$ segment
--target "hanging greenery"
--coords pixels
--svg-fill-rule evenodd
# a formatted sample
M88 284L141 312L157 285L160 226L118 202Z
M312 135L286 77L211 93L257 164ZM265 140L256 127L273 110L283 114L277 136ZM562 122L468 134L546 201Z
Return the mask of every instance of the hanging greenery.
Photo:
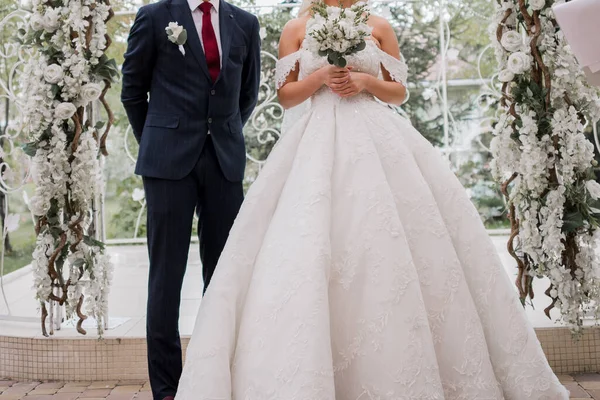
M105 142L113 120L113 115L105 99L105 95L118 74L116 63L104 54L110 43L105 23L114 15L108 0L33 0L27 25L19 28L18 35L30 59L24 71L25 83L22 130L30 141L24 149L32 158L32 176L37 188L29 206L37 220L37 242L33 257L34 284L42 312L42 331L47 336L46 322L49 306L53 302L66 307L67 317L78 317L77 330L85 335L82 323L90 315L96 320L99 334L101 335L107 313L107 297L110 285L112 267L97 234L98 223L95 210L103 183L99 159L101 152L106 156ZM94 121L92 107L99 102L105 107L106 119L100 122Z
M498 79L503 84L499 116L491 145L494 157L493 166L495 175L502 183L502 190L508 202L511 231L508 248L518 265L517 285L523 302L533 297L532 280L537 277L547 277L552 283L546 292L553 302L545 311L549 318L552 308L560 309L560 320L579 332L586 315L598 316L600 308L600 261L597 254L600 216L600 185L594 180L594 145L583 135L586 125L599 119L598 92L587 84L555 20L551 5L561 2L549 0L500 0L498 4L495 24L492 33L497 58L500 68Z

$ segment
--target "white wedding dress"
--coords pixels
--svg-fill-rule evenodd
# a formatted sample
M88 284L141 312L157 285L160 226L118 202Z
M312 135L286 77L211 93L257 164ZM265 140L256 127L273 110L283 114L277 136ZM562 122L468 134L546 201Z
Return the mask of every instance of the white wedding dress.
M260 175L248 193L200 309L176 400L419 400L448 399L481 400L568 399L568 393L553 374L474 206L438 151L402 117L366 93L342 100L325 88L314 95L300 117L281 138ZM406 81L406 65L378 49L372 41L367 49L349 58L349 65L377 76L382 65L396 81ZM277 63L278 86L299 62L301 79L325 64L304 48Z

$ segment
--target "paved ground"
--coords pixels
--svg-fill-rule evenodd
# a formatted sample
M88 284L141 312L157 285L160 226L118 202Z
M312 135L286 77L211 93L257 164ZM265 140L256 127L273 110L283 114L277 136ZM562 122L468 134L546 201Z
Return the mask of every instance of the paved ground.
M103 382L82 382L66 383L52 382L48 383L32 382L20 382L0 380L0 400L73 400L77 399L94 400L106 399L113 400L126 400L139 399L152 400L149 384L145 382L139 381Z
M102 382L87 383L83 382L71 383L62 383L18 382L0 379L0 400L73 400L77 399L94 400L108 399L115 400L152 399L148 382L136 381ZM600 374L587 374L574 376L558 376L571 393L571 400L595 399L600 400Z

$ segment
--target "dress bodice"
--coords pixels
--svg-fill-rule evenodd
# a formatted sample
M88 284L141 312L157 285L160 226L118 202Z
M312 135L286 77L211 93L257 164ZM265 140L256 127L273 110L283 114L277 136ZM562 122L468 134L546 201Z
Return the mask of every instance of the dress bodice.
M404 61L395 58L378 48L374 41L367 39L367 45L364 50L347 57L348 65L354 67L354 71L366 73L376 76L380 76L382 67L389 72L393 80L406 84L407 72L407 67ZM276 85L278 89L283 86L290 72L294 71L299 64L299 80L303 79L328 64L326 58L318 56L307 49L305 40L299 50L279 60L276 67Z
M356 71L367 73L382 78L382 67L388 72L393 80L406 85L407 75L407 66L404 61L395 58L382 50L371 40L367 40L367 45L365 49L347 57L348 65L354 67ZM306 44L307 40L305 38L299 50L282 58L277 61L275 77L276 81L276 88L280 89L285 83L289 74L299 68L299 80L303 79L328 64L326 58L318 56L309 50ZM374 96L365 92L353 97L343 99L333 93L327 87L323 87L308 100L290 109L286 110L282 124L281 133L283 134L304 114L319 103L333 106L342 102L372 102L376 101Z

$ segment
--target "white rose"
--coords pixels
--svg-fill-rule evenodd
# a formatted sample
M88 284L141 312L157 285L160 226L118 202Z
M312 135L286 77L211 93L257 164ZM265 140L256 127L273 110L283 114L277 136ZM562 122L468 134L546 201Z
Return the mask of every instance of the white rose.
M261 27L259 32L259 36L261 40L264 40L267 36L267 29L265 27Z
M508 59L507 68L509 71L515 74L521 74L527 71L531 68L531 61L532 63L531 57L527 54L523 52L517 52L510 55Z
M505 69L501 71L498 76L499 81L504 83L509 82L511 82L514 78L515 74L509 70L507 69Z
M594 180L588 180L585 185L587 190L592 198L596 200L600 199L600 184Z
M58 105L55 110L55 117L60 120L65 120L70 118L75 114L76 110L77 110L75 105L74 104L65 102Z
M91 102L97 100L100 96L102 92L102 85L95 83L88 83L81 88L80 97L85 103Z
M183 26L181 26L176 22L170 22L165 30L167 31L168 37L171 42L175 43L178 41L179 37L183 31Z
M179 38L183 30L183 26L177 25L176 26L172 28L172 33L175 38Z
M30 24L31 28L35 31L39 31L44 29L44 21L43 16L37 13L35 13L31 16L30 20Z
M55 84L59 82L63 79L64 75L63 70L61 66L57 64L53 64L46 66L44 69L44 78L47 82L51 84Z
M501 45L509 52L518 52L522 50L524 46L522 35L517 32L512 30L504 33L500 41Z
M543 9L546 5L546 0L530 0L530 5L533 10L539 10Z
M60 26L60 14L61 10L59 9L48 8L44 16L43 21L44 28L47 32L51 33L57 30Z

